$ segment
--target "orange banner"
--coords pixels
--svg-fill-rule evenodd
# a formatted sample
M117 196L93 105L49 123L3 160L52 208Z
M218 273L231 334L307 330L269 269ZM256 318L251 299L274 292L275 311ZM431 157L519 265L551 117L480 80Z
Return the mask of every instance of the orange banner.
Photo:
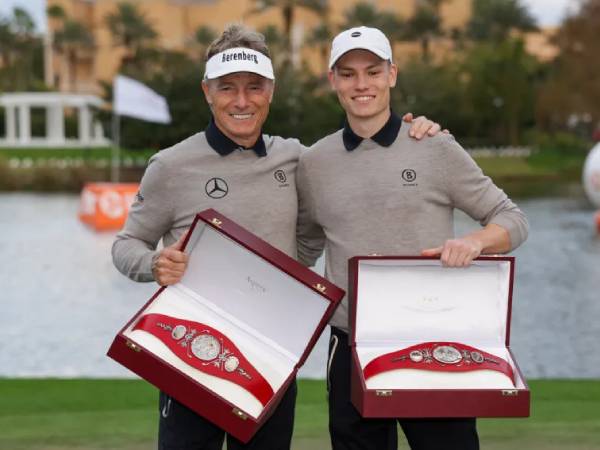
M81 194L79 213L80 220L99 231L121 229L125 223L130 206L133 202L138 191L139 187L139 183L87 183L84 187Z

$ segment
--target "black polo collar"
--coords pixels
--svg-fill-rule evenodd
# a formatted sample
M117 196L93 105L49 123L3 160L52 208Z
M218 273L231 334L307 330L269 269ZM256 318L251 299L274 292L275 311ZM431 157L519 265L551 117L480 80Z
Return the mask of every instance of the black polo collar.
M267 156L266 148L262 133L262 131L258 139L252 147L245 147L238 144L225 135L216 125L213 117L205 130L205 136L210 146L218 153L222 156L225 156L231 153L235 150L241 149L248 150L253 150L257 156L262 157Z
M385 147L389 147L396 139L402 124L401 118L391 111L390 117L384 126L376 133L372 136L370 138L378 144ZM363 138L357 135L351 128L347 120L346 120L344 125L343 134L343 142L347 151L351 151L358 147L363 140Z

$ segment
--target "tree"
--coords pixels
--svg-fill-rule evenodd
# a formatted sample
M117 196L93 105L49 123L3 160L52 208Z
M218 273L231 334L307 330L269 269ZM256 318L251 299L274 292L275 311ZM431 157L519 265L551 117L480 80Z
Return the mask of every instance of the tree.
M472 39L478 41L490 40L500 42L506 39L512 30L531 31L536 29L536 23L526 7L522 4L520 0L474 0L472 16L467 26L467 34Z
M298 8L302 8L307 9L321 15L327 14L328 10L328 4L327 0L253 0L254 7L249 14L261 13L271 8L276 8L280 10L282 16L283 26L283 32L285 37L286 51L284 60L289 61L295 50L294 47L293 36L295 13Z
M405 35L405 25L400 18L391 12L381 11L377 10L373 4L364 2L360 2L355 4L352 8L346 11L345 18L342 28L346 29L358 26L367 26L380 29L392 42L399 40Z
M460 79L460 65L455 61L446 63L442 65L437 65L426 63L418 59L414 59L403 66L399 72L396 87L392 92L392 104L395 111L400 114L410 111L417 115L424 114L442 124L444 128L451 130L452 134L461 138L468 136L471 122L468 109L463 107L465 95L465 86Z
M39 54L43 51L41 39L35 35L35 25L33 20L25 10L15 7L12 13L12 17L6 18L0 16L0 89L7 90L26 90L36 87L41 87L43 75L36 63L40 60Z
M463 107L469 109L472 123L470 135L490 136L495 144L505 144L518 145L520 141L520 131L524 126L533 124L534 113L533 109L536 82L539 76L539 64L535 58L527 53L522 39L508 39L500 43L482 43L472 48L465 60L461 76L465 83L465 95Z
M144 13L140 11L137 5L125 2L122 2L117 5L117 10L106 15L105 21L111 33L114 44L122 47L127 51L121 62L121 66L125 68L129 66L136 66L139 70L143 65L142 57L140 59L140 52L152 45L157 36L156 32L152 26L148 21Z
M419 3L414 14L407 22L406 37L413 39L419 40L421 47L421 53L423 62L429 62L430 58L430 44L433 39L444 34L441 25L441 19L439 11L439 7L444 0L430 0Z
M321 59L322 74L326 74L328 70L328 57L329 49L333 36L332 30L329 24L324 22L312 29L307 40L308 44L317 48Z
M540 124L544 127L550 129L558 127L565 128L568 124L582 126L589 134L594 128L600 128L600 68L598 32L600 28L600 0L585 0L581 5L580 9L565 19L556 36L555 41L560 51L557 59L553 62L547 80L542 88L537 107L537 116Z
M65 58L68 67L69 87L71 91L76 91L77 69L78 62L84 53L94 48L95 42L92 34L85 25L75 19L69 18L60 6L54 5L47 10L48 16L60 22L59 27L53 36L53 47Z

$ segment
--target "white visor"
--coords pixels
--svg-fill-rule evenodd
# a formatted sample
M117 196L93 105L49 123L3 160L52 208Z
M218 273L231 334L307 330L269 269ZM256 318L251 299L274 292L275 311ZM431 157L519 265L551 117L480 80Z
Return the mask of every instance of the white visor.
M214 79L231 73L242 72L250 72L255 73L269 79L274 80L274 76L272 64L270 58L260 52L247 48L239 47L229 49L214 55L207 61L205 69L204 79Z

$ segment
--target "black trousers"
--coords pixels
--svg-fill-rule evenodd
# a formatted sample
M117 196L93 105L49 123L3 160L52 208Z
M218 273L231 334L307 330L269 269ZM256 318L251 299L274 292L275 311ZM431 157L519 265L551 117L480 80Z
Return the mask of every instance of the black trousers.
M329 349L328 368L329 428L333 450L397 450L397 422L399 423L412 450L479 450L479 443L475 419L363 419L350 401L351 385L351 353L346 333L332 326Z
M221 450L223 445L226 434L222 429L205 419L163 392L160 392L159 403L159 427L158 450ZM293 431L295 403L297 390L295 379L284 395L280 403L272 415L258 431L248 443L244 444L232 436L227 435L227 450L289 450Z

